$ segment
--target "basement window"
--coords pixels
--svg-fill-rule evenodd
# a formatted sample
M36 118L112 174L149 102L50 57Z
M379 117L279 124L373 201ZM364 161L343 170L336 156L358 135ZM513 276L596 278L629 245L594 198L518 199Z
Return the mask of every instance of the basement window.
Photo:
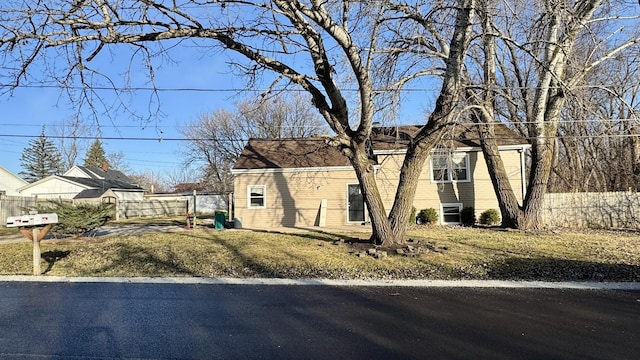
M442 225L448 225L461 224L461 211L464 205L460 203L445 203L440 205L440 215L441 213L440 220Z

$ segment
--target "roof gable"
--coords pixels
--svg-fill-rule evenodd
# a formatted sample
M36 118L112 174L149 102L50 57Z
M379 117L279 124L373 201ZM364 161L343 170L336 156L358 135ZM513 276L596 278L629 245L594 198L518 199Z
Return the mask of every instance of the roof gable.
M17 189L18 189L28 184L28 182L13 173L0 165L0 191L4 192L8 195L18 195Z

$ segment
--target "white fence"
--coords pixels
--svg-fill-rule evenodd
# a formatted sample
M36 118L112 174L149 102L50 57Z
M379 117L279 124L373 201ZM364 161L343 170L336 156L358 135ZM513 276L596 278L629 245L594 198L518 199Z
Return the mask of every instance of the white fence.
M592 228L601 228L608 229L613 228L640 229L640 194L635 192L607 192L605 193L554 193L546 194L543 215L546 226L557 227Z

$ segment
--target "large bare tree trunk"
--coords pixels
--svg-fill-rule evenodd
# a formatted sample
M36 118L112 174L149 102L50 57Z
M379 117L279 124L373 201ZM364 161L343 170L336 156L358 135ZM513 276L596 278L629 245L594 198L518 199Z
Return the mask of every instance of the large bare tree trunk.
M495 27L491 20L490 6L486 6L480 11L483 17L483 68L484 72L483 83L484 92L480 95L478 90L471 92L469 97L475 108L474 112L480 121L479 130L482 147L503 216L503 225L523 229L536 229L544 226L541 214L553 161L562 109L565 103L565 92L582 76L590 69L587 65L579 75L568 80L564 76L576 39L597 7L601 4L601 0L586 0L576 2L570 12L546 2L546 26L541 36L544 44L539 55L531 53L536 58L537 68L539 72L534 96L524 111L512 113L515 118L525 113L528 135L531 140L531 166L526 193L522 206L518 209L516 198L507 178L496 144L491 123L496 121L493 93L496 88L496 34ZM520 72L515 63L516 73ZM508 94L504 97L510 102ZM523 98L527 98L526 91Z
M498 201L500 211L502 215L502 226L509 228L521 228L523 221L523 212L510 182L501 157L498 148L493 124L489 122L479 123L479 131L482 151L488 168L492 170L489 173Z
M390 222L388 220L386 211L378 188L372 161L369 159L366 147L362 144L355 144L347 151L351 153L350 159L360 184L371 222L372 228L372 232L371 239L372 243L380 245L389 245L400 241L401 239L396 238L391 230Z
M461 0L459 6L455 29L450 45L449 55L446 61L446 70L444 75L443 84L434 109L427 122L409 144L401 169L398 185L392 209L389 216L393 234L394 242L404 242L408 222L411 212L419 178L425 162L434 146L440 142L444 133L454 122L456 118L455 110L461 97L464 62L466 54L472 35L472 23L475 13L475 0Z
M511 185L499 152L495 130L493 115L495 111L494 95L491 89L496 86L496 39L492 31L493 25L486 2L482 2L480 11L483 31L482 39L485 58L483 69L486 90L479 94L467 88L467 97L474 103L478 103L472 112L472 117L478 125L478 132L482 151L497 198L502 217L502 226L512 228L518 228L522 225L523 213Z

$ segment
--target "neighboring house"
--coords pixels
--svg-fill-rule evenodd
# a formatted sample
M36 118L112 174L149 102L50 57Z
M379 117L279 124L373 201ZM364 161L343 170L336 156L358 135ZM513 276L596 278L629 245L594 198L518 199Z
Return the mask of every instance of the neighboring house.
M330 226L359 225L369 220L360 187L354 171L348 160L338 149L327 144L325 138L301 138L297 139L250 139L243 150L232 171L234 175L234 215L236 224L250 228ZM419 210L432 207L439 212L441 224L460 224L460 211L465 207L474 207L477 215L490 208L498 209L498 204L478 139L478 134L471 125L457 125L453 131L453 140L446 141L434 151L425 163L414 200L414 207ZM409 136L418 130L419 126L374 127L371 143L374 159L374 169L378 187L387 211L392 207ZM529 146L525 140L505 126L496 126L499 149L512 186L521 199L525 190L525 153Z
M19 177L0 165L0 195L15 196L19 196L18 189L28 184L28 182Z
M132 184L130 179L120 171L107 169L91 168L79 166L74 166L63 175L53 175L22 187L18 189L21 196L31 196L41 198L72 199L100 199L107 202L118 200L142 200L144 196L144 190L136 184Z

